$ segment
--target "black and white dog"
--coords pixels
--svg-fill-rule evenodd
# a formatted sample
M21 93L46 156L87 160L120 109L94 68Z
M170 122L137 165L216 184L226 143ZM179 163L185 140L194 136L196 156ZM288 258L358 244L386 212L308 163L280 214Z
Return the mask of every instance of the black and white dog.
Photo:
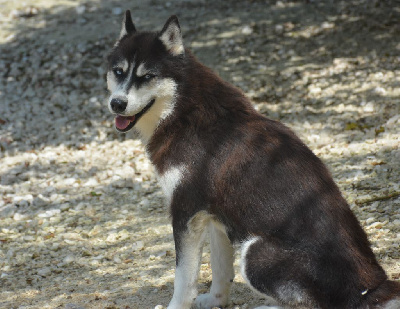
M276 306L268 308L370 309L375 308L400 309L400 284L389 280L373 254L365 233L324 165L291 130L279 122L271 120L258 113L240 91L220 78L197 60L183 44L179 23L175 16L170 17L160 32L141 32L137 31L127 10L119 38L108 58L109 66L107 81L110 92L109 109L116 115L115 124L118 131L126 132L134 127L140 134L158 174L160 183L170 206L176 251L176 272L173 296L168 309L189 309L193 303L199 308L209 308L228 305L230 287L234 278L233 263L233 242L241 245L241 273L251 287L276 301ZM210 293L198 296L196 286L204 237L209 230L213 279Z

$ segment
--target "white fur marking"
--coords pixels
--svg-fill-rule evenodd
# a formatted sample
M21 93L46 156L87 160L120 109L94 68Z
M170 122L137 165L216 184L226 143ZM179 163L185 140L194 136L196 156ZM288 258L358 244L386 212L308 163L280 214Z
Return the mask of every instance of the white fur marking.
M147 74L148 73L146 68L146 64L145 63L141 63L138 67L136 71L136 76L141 77Z
M240 265L241 273L247 284L251 287L253 287L252 286L247 276L246 271L246 256L250 247L256 242L262 238L259 237L252 237L252 238L244 242L243 242L241 250L241 261ZM259 291L256 292L260 293Z
M154 84L143 87L138 90L132 90L128 96L128 109L134 106L141 105L137 112L129 113L131 115L136 113L142 109L154 97L156 100L152 107L140 119L135 126L141 136L142 140L145 144L148 142L161 121L165 119L172 113L175 106L175 99L177 84L173 80L168 78L155 81L155 86Z
M110 92L113 92L118 86L118 85L113 72L109 71L107 74L107 87ZM112 99L108 100L111 101L111 100Z
M119 68L123 70L125 72L126 72L129 66L129 65L128 61L124 59L117 63L113 66L113 69Z
M221 224L212 220L209 228L211 252L212 282L210 293L197 296L195 303L198 309L204 309L225 306L229 303L229 295L230 289L234 276L233 264L234 260L234 251L231 243L227 236L225 227Z
M188 309L192 306L193 301L197 294L197 282L201 261L202 246L207 225L209 224L210 216L206 211L199 212L190 219L188 223L188 229L183 238L183 241L181 247L181 254L175 276L174 289L174 293L171 301L167 309Z
M399 309L400 307L400 298L396 298L396 299L390 301L384 305L383 309Z
M193 268L190 264L182 265L177 267L175 272L174 287L174 293L170 303L167 309L183 309L190 308L193 300L196 296L197 292L197 288L192 282L188 285L188 278L195 276L197 280L197 274L195 273L196 267ZM188 250L193 250L197 248L191 248Z
M263 293L262 293L253 287L246 273L246 258L249 248L255 243L260 240L261 240L261 237L257 236L255 236L242 243L241 254L241 258L240 267L242 276L248 285L256 294L260 295L265 298L266 298L266 302L272 304L272 306L271 307L267 306L259 307L261 309L262 308L277 309L282 309L281 307L277 306L274 305L277 304L276 300L270 296Z
M120 64L119 64L125 73L128 69L129 65L129 64L127 60L125 60Z
M127 34L126 28L125 25L125 19L124 19L122 27L120 32L119 39L120 39ZM118 40L115 45L116 45L120 42Z
M278 298L288 303L297 304L302 303L306 299L306 295L305 294L298 284L297 284L293 282L287 282L286 284L282 285L278 288L276 292L278 296Z
M160 176L159 177L159 183L166 198L168 205L169 205L172 200L173 195L174 191L176 188L181 182L185 171L185 167L184 165L180 165L180 166L173 167L169 169Z

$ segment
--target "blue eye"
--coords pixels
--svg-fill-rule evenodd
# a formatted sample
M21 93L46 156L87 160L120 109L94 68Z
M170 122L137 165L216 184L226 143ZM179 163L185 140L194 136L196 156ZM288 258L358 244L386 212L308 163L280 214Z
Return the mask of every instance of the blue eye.
M124 72L123 71L121 68L114 68L113 71L116 76L122 76Z
M142 77L146 80L149 80L155 77L155 75L151 74L147 74Z

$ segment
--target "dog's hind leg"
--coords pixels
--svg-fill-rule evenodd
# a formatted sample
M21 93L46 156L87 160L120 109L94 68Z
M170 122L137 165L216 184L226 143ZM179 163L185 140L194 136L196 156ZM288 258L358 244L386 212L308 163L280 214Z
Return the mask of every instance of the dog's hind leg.
M197 296L195 303L198 309L207 309L215 307L222 307L228 304L230 289L234 276L233 261L234 263L234 250L231 243L226 234L225 231L221 230L222 227L218 227L215 223L211 222L209 230L210 234L211 257L212 279L212 283L210 293Z
M261 294L267 299L268 306L257 307L256 309L281 309L293 306L307 304L308 300L307 294L301 283L289 278L296 278L296 271L302 271L297 268L296 259L302 258L297 256L276 244L268 242L260 237L254 237L242 243L241 256L241 272L243 277L248 284L256 293Z

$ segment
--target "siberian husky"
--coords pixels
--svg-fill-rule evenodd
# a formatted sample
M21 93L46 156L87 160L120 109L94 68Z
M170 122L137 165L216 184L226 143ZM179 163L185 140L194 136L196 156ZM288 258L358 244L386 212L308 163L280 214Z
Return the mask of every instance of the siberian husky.
M115 128L122 133L135 128L139 133L158 174L160 183L170 207L176 251L176 270L173 296L168 309L186 309L195 304L197 308L223 307L229 303L229 291L234 277L232 244L241 244L241 271L244 278L253 289L275 300L277 305L258 308L298 308L345 309L400 308L400 284L390 281L373 254L365 233L338 189L326 167L294 133L281 123L267 118L257 112L242 92L223 80L202 64L184 46L177 16L170 17L160 32L142 32L137 31L127 10L119 37L108 58L107 84L110 92L109 109L115 116ZM198 277L203 241L209 230L213 281L209 294L197 296L196 282Z

